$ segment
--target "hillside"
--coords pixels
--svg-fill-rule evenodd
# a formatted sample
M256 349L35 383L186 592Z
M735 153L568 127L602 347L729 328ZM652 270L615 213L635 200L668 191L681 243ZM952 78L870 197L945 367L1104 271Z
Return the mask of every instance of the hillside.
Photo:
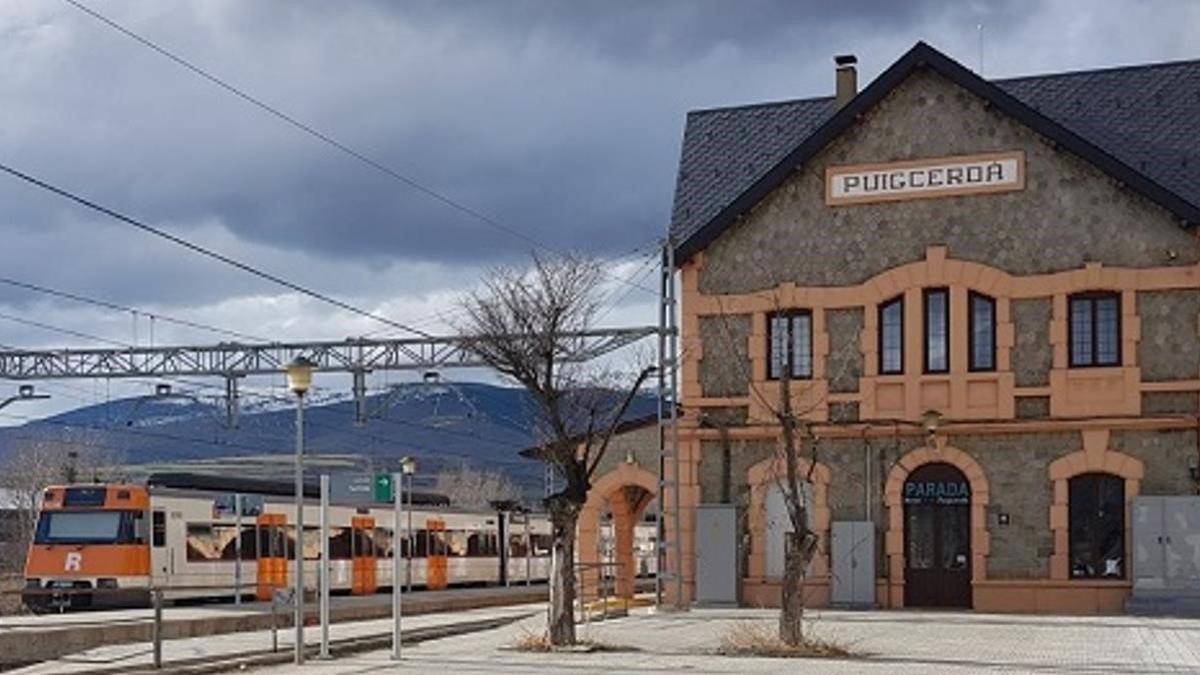
M442 467L463 463L506 473L531 496L540 495L543 483L542 465L516 454L533 443L532 405L524 390L477 383L447 384L415 383L395 386L390 392L368 398L369 421L363 426L354 424L354 402L342 394L313 397L306 411L306 453L353 458L339 463L343 469L356 463L360 468L389 469L404 455L417 457L420 475L430 477ZM253 471L262 475L285 475L291 462L272 462L269 456L294 452L294 404L286 400L250 396L244 397L238 429L226 428L223 410L216 400L174 396L166 398L129 398L81 408L15 427L0 428L0 456L13 451L31 440L82 439L117 453L126 465L178 468L179 463L203 462L202 470L217 472L236 470L242 476L253 457ZM636 400L626 418L653 414L656 400L645 395Z

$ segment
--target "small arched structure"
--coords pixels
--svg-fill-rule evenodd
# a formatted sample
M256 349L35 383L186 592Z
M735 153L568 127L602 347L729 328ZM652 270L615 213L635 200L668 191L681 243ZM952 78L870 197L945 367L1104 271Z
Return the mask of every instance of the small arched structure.
M634 529L646 507L657 494L657 478L634 462L625 461L596 481L589 492L588 499L579 516L577 550L578 562L585 566L580 573L580 592L585 598L598 596L599 569L586 567L601 562L599 552L601 517L606 507L611 510L615 554L614 560L618 565L616 576L616 593L622 597L632 597L635 591L636 573L634 554Z

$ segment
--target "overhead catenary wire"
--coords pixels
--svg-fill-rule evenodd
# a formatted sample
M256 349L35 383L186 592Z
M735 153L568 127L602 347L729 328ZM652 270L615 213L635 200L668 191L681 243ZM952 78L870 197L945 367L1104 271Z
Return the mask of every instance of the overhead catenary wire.
M489 216L474 208L448 196L346 144L306 123L223 79L157 43L77 0L63 1L129 38L148 48L201 78L313 138L349 156L367 166L451 208L493 228L520 239L540 250L556 253L555 249L536 239ZM644 286L636 286L645 292L657 295L656 291ZM602 271L606 275L623 283L627 282Z
M152 343L154 339L153 328L153 321L160 320L177 325L252 341L269 342L268 338L253 335L191 320L179 318L165 314L134 307L20 280L0 276L0 283L30 291L112 310L146 316L152 321L150 338Z
M73 202L155 236L166 240L202 256L213 259L252 275L301 294L350 312L426 338L433 338L431 334L353 305L347 302L258 268L227 255L188 240L119 212L68 190L50 183L4 163L0 163L0 171Z

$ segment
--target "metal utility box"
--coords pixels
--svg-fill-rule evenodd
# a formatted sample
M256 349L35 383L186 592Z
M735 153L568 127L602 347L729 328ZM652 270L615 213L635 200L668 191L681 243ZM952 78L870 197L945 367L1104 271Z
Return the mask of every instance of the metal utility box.
M1135 590L1200 590L1200 497L1180 496L1139 496L1134 499L1132 530L1134 559L1132 569Z
M696 603L703 605L736 605L738 600L738 565L737 510L733 504L703 504L698 506L696 513Z
M832 573L831 603L838 606L851 607L872 607L875 603L875 535L874 524L869 521L842 521L832 523L830 548Z

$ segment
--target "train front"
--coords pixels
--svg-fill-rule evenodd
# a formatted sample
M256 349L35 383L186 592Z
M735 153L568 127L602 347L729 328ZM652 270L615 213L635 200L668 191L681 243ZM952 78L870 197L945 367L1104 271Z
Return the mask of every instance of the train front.
M25 604L35 611L85 607L145 606L149 603L150 557L148 524L149 494L145 487L133 485L50 486L43 492L41 510L25 566Z

